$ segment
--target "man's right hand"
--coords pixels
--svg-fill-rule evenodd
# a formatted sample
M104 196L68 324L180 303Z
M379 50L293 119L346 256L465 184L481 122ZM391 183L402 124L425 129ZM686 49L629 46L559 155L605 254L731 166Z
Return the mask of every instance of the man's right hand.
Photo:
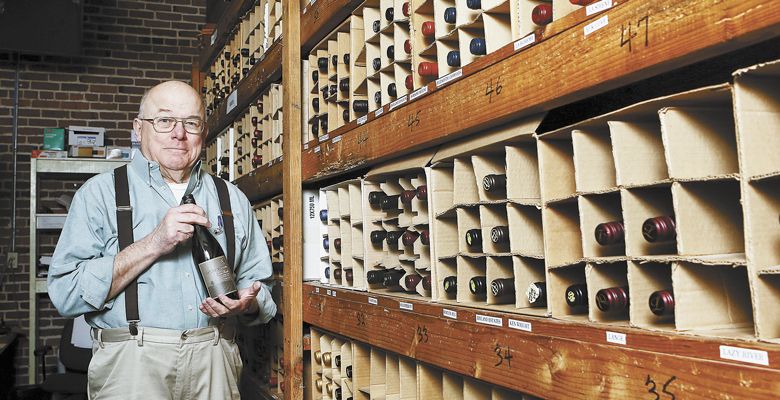
M185 204L169 209L163 219L151 234L150 237L152 244L160 251L160 255L170 253L180 243L190 239L194 231L194 224L202 225L207 228L211 228L211 224L202 208L193 204Z

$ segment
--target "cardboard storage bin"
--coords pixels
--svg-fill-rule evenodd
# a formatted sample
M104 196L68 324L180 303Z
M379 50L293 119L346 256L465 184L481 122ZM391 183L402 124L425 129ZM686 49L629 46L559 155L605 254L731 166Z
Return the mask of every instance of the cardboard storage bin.
M643 263L631 260L628 264L628 284L630 288L630 322L632 326L654 330L675 330L675 316L673 308L669 311L658 308L653 312L650 305L650 297L654 292L663 291L673 292L671 263L665 262L649 262Z
M608 242L599 243L596 231L600 224L611 224L619 230L619 223L623 223L623 217L620 192L616 191L608 193L581 196L577 199L580 216L580 225L584 258L598 258L620 256L626 255L625 239L619 240L620 233L615 232L615 236L611 236Z
M630 289L628 284L627 267L626 262L616 262L618 263L598 264L587 264L585 268L585 274L588 288L589 298L589 320L592 322L601 322L622 325L627 325L629 321L629 306ZM616 301L609 307L616 307L605 310L599 308L599 290L605 290L615 289L620 288L626 290L628 296L622 299ZM620 308L621 304L626 307Z
M572 200L545 206L542 213L544 230L545 256L548 268L554 268L579 262L583 259L583 249L581 239L580 221L578 203Z
M585 266L583 262L575 265L553 269L548 269L547 276L548 306L553 317L556 318L581 322L588 322L588 306L592 297L588 291L586 279ZM584 285L585 291L583 298L588 299L587 304L580 305L572 307L567 303L566 294L567 288L573 285Z

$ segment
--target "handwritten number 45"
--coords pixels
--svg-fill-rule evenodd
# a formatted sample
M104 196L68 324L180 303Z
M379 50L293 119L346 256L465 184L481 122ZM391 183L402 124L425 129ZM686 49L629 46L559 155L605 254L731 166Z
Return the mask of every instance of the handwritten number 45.
M657 386L655 382L648 374L644 385L648 387L648 392L656 396L655 397L654 400L660 400L661 398L657 390ZM668 390L671 383L676 380L676 376L673 376L665 382L662 387L662 393L668 395L671 400L675 400L676 398L674 394Z

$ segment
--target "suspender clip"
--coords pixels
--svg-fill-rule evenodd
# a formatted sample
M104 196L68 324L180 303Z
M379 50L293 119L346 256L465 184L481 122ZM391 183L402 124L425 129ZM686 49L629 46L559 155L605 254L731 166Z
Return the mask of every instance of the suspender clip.
M133 321L129 321L129 330L131 335L133 336L137 336L138 334L138 322L140 322L139 320L135 320Z

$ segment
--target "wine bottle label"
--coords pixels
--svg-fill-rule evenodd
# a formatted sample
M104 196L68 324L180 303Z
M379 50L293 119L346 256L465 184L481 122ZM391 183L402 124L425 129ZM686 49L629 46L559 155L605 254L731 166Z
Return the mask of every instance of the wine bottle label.
M526 295L530 303L536 303L539 298L541 294L541 290L540 287L535 284L532 284L527 288Z
M234 278L233 273L228 264L225 256L219 256L199 264L199 269L207 290L209 297L216 298L220 295L227 295L237 291Z

